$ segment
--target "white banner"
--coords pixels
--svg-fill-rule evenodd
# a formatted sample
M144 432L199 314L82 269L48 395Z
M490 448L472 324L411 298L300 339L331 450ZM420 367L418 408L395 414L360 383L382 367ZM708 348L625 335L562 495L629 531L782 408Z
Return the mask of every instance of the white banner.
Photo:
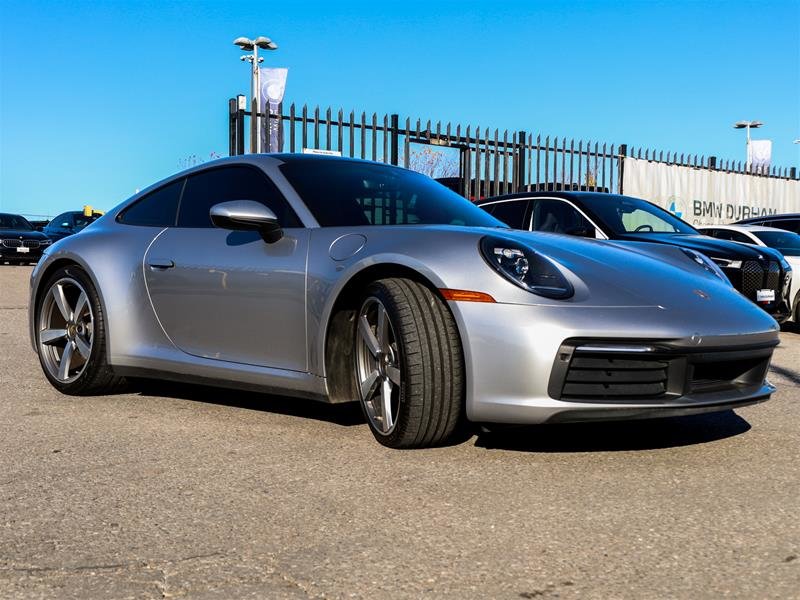
M800 212L800 181L732 173L652 162L642 159L624 158L623 194L643 198L655 203L694 225L706 225L730 223L745 218L773 214Z
M277 114L284 95L288 72L288 68L280 68L268 67L259 69L260 89L260 98L261 106L267 108L270 114ZM279 120L269 118L269 131L262 131L262 148L269 152L278 152L282 150Z
M749 155L748 160L752 168L756 170L769 168L771 161L772 140L751 140L748 150Z

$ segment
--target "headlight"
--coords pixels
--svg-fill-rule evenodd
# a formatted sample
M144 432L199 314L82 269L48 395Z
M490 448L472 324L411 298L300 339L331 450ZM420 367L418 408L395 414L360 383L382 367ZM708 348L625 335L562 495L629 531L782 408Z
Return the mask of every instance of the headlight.
M40 246L47 246L52 244L53 243L52 240L48 239L46 240L40 241Z
M710 260L714 262L718 266L723 268L727 268L736 269L741 268L742 264L742 260L732 260L721 258L716 258L712 257Z
M573 295L574 289L551 259L517 242L495 237L483 237L480 243L481 252L485 260L501 275L516 285L528 291L541 296L556 299L566 299Z
M729 280L722 270L721 270L716 261L725 259L711 259L703 254L687 248L681 248L685 255L694 262L702 267L708 272L714 275L726 283L731 285ZM732 268L741 268L741 261L727 261L732 264L724 265Z

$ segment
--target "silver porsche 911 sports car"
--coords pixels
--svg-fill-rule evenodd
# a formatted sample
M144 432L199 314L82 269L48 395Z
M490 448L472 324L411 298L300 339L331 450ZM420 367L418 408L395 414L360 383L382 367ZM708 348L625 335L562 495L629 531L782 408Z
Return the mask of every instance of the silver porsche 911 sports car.
M421 447L444 443L469 423L516 424L653 417L728 409L767 399L775 389L764 380L778 335L777 322L734 290L713 262L695 251L646 243L635 248L556 234L512 231L473 204L423 175L392 166L340 158L303 155L254 155L215 161L170 177L129 199L81 232L52 245L33 273L29 330L47 380L66 395L110 392L122 377L149 377L253 389L332 402L360 401L374 437L389 447Z

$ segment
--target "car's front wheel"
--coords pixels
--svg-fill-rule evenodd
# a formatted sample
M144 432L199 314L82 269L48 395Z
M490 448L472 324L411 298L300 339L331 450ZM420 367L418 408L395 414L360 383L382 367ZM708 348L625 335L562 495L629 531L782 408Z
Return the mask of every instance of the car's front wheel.
M362 407L373 434L381 444L394 448L428 447L443 444L453 437L461 423L463 413L464 373L462 350L454 319L442 300L424 285L403 277L377 280L368 287L356 315L355 332L355 361L356 379Z
M106 361L106 333L104 316L97 292L86 272L73 264L58 270L49 278L37 300L35 316L36 347L43 370L50 383L63 393L73 395L101 394L111 391L120 381Z

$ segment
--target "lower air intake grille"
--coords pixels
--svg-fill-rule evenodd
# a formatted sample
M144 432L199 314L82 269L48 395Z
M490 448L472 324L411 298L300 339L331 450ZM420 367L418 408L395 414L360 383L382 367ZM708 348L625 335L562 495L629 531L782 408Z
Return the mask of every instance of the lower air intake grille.
M667 374L669 363L665 361L647 357L625 358L577 354L573 357L567 371L561 397L566 398L623 398L627 397L646 398L657 398L667 393Z

